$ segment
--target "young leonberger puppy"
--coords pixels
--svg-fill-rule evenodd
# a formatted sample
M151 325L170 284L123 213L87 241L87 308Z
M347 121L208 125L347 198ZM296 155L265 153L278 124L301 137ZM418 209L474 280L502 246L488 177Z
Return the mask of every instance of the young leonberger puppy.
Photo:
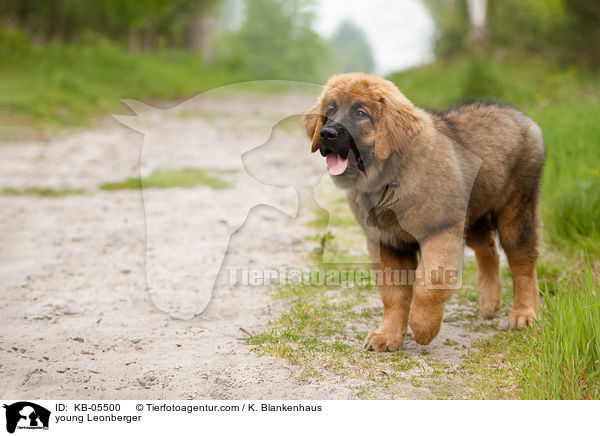
M494 237L496 230L512 271L514 291L514 303L509 319L509 328L528 327L536 317L538 287L535 266L537 255L537 217L540 182L545 156L541 129L532 120L514 108L502 104L477 102L466 104L438 113L417 108L390 82L374 75L352 73L334 76L328 81L316 104L305 113L304 120L307 133L312 140L312 152L320 151L336 186L345 190L350 207L366 234L373 268L377 270L413 271L414 280L384 280L378 284L384 308L383 322L378 330L370 333L365 340L365 348L381 351L398 349L402 344L409 319L416 343L426 345L439 333L445 303L460 285L463 242L474 250L478 266L479 309L484 319L492 318L500 307L502 286L499 259Z

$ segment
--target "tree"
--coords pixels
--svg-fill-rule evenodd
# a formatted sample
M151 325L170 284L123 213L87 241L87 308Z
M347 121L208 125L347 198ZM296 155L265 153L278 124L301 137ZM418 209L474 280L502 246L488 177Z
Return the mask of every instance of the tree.
M573 48L572 56L577 57L583 57L598 68L600 68L600 36L600 2L589 0L564 0L564 5L569 22L567 26L568 31L565 38Z
M497 48L502 48L523 54L538 54L566 63L579 63L600 67L600 1L595 0L427 0L422 0L431 12L436 22L437 34L434 52L441 57L453 57L486 44L485 55Z
M342 72L372 72L374 68L374 62L371 48L365 35L359 27L349 20L345 20L340 25L332 38L332 42L336 55L340 60Z
M200 51L210 59L211 37L210 18L219 0L96 0L88 2L80 0L0 0L0 18L4 26L21 28L37 40L42 42L50 39L68 42L84 38L91 33L124 43L133 51L143 50L148 51L160 46L177 46ZM204 24L203 29L196 35L198 23Z
M487 25L487 0L467 0L471 30L471 38L478 43L485 43L488 34Z
M230 69L240 71L249 79L278 79L320 81L331 72L335 64L331 65L333 57L329 45L311 28L313 17L305 2L294 0L251 0L246 3L246 17L240 29L225 39L222 53Z
M466 0L422 0L424 4L430 12L436 24L436 30L434 51L437 56L444 58L449 58L461 53L466 49L467 45L469 30L469 15Z

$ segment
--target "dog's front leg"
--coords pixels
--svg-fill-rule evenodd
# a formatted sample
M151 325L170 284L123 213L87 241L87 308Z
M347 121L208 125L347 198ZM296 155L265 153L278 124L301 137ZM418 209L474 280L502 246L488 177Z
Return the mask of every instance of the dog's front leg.
M410 308L410 324L416 342L421 345L429 344L434 337L439 333L443 315L445 302L451 297L453 290L461 288L461 276L463 237L463 226L455 226L448 229L429 236L421 242L421 256L417 269L417 278L414 286L412 302Z
M384 351L395 351L402 345L404 335L407 329L410 304L412 292L412 279L417 265L415 252L401 252L385 246L377 246L373 243L369 243L369 250L373 259L378 258L379 262L373 264L373 268L377 273L379 290L384 308L383 322L378 330L369 333L364 343L364 347L369 350Z

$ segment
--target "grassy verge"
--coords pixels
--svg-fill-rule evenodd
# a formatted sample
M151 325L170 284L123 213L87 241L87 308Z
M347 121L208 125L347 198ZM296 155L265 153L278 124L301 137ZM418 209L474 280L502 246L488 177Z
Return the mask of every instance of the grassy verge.
M587 269L578 286L568 287L553 284L545 287L546 302L537 330L525 336L527 354L526 362L527 368L523 375L523 385L524 397L530 399L540 398L551 399L600 399L600 294L597 290L591 271Z
M88 125L93 117L119 111L120 100L125 98L147 100L182 98L235 81L233 74L218 70L206 70L201 65L200 59L191 54L171 51L148 54L131 53L111 43L94 40L80 45L68 45L51 44L39 46L29 41L24 35L0 30L0 43L0 139L20 134L73 126Z
M100 186L100 190L120 190L150 188L169 188L178 187L189 188L201 185L207 186L216 189L227 189L233 187L229 182L217 176L217 174L222 174L229 171L192 168L185 169L174 169L155 172L144 178L128 178L120 182L115 182L105 183Z
M600 297L591 272L587 270L585 274L579 274L579 285L544 283L542 294L544 301L540 313L540 320L531 330L503 333L476 343L477 350L466 357L463 368L471 375L470 384L476 392L488 392L488 396L479 396L485 398L561 399L600 399L600 346L599 342L600 322Z

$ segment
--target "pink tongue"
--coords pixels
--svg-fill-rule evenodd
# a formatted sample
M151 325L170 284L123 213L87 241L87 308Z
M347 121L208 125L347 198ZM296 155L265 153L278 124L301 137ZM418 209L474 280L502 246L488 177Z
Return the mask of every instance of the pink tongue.
M338 154L332 153L326 156L326 161L328 168L328 170L331 175L339 175L343 173L347 169L348 165L348 159L343 159Z

